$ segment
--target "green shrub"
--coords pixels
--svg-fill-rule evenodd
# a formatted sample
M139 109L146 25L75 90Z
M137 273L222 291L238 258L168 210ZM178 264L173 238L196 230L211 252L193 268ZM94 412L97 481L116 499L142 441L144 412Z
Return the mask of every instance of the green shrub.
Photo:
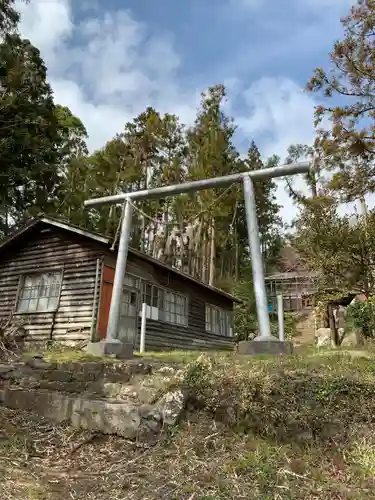
M375 328L375 297L371 297L367 300L362 302L356 302L349 306L347 310L348 315L348 319L351 320L354 326L362 331L363 337L370 338L374 336Z
M234 288L234 296L242 302L235 304L234 313L234 324L236 336L238 341L250 339L255 336L258 329L258 324L256 310L256 305L254 292L252 282L248 280L242 280L236 284Z

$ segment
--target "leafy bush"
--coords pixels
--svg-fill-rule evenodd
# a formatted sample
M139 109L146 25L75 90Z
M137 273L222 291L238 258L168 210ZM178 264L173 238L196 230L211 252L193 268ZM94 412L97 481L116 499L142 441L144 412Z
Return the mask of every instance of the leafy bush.
M236 336L239 341L244 340L250 340L257 334L258 326L255 297L252 283L251 281L241 280L235 287L234 292L235 296L242 302L235 305L235 316L234 314ZM284 315L284 331L285 339L291 339L295 333L295 328L299 318L299 314L286 312ZM277 312L270 313L271 333L276 336L278 336L278 325Z
M293 312L284 312L284 335L285 339L290 341L295 335L296 331L296 326L300 318L300 314ZM273 313L270 318L271 322L271 333L277 337L278 337L279 333L278 328L278 322L277 313Z
M300 358L296 357L285 358L247 359L202 355L187 367L182 384L184 391L195 404L197 408L203 409L220 420L242 432L282 442L306 442L325 443L327 439L345 439L346 432L355 425L375 423L375 381L373 371L373 360L353 359L344 356Z
M361 329L363 336L367 338L374 336L375 328L375 297L371 297L367 300L362 302L356 302L349 306L348 307L347 311L349 319L353 322L353 325L357 328Z
M234 315L234 323L237 340L248 340L255 336L258 329L258 324L256 310L256 305L254 292L252 282L244 279L237 283L234 288L234 296L242 302L235 304Z

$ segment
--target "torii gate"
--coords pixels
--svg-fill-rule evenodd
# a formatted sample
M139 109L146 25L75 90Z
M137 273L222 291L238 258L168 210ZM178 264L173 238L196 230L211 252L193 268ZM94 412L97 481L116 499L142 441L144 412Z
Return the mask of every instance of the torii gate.
M194 181L169 186L161 187L88 200L84 202L85 207L94 207L111 204L124 204L118 251L106 337L103 341L91 345L91 352L106 354L122 354L122 342L117 339L119 324L121 299L127 261L132 220L132 202L139 200L163 198L212 188L225 187L235 183L243 183L247 226L249 243L251 254L253 282L254 287L259 328L259 334L254 341L263 341L267 343L278 341L271 333L262 257L256 209L256 204L254 188L254 181L262 180L309 172L312 163L308 161L248 172L232 174L226 176ZM129 353L129 345L126 352Z

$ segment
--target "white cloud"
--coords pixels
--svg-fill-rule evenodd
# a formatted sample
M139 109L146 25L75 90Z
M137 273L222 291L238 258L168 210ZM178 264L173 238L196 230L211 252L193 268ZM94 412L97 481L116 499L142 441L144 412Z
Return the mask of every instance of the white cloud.
M20 4L19 8L22 14L21 33L40 49L48 68L48 77L54 91L56 102L67 106L84 121L89 133L89 148L95 149L100 147L122 129L126 121L130 120L148 106L153 106L161 112L176 112L183 122L193 121L200 94L194 89L186 89L179 83L176 72L180 64L180 58L173 47L173 38L167 34L159 36L150 36L148 27L134 19L131 13L126 10L109 11L98 17L97 10L85 12L85 19L79 23L74 21L71 0L34 0L29 4Z
M292 144L312 144L315 136L313 121L314 108L316 104L312 96L306 93L290 78L262 78L250 86L244 93L245 101L248 107L246 114L236 119L242 133L250 139L254 138L261 150L262 154L266 157L276 154L280 156L281 160L285 159L288 147ZM278 180L278 202L282 205L281 214L285 222L291 222L296 214L296 209L287 193L284 181ZM298 175L293 182L293 188L305 194L309 194L302 175ZM355 203L341 205L338 212L342 215L355 213ZM371 195L366 198L369 208L375 208L375 195ZM330 123L323 121L322 128L328 128Z
M313 141L314 135L313 117L315 104L311 96L307 95L292 79L280 77L278 78L262 78L251 85L244 93L245 101L248 107L246 115L240 117L236 120L243 133L249 137L262 136L267 137L262 146L262 151L266 156L277 154L284 159L289 145L297 143L309 144Z
M303 9L310 8L308 9L318 10L322 8L334 8L338 10L346 9L357 3L356 0L304 0L302 3L301 0L279 0L278 4L279 4L283 7ZM252 10L256 8L264 8L271 7L275 4L274 0L229 0L232 5L239 7L244 7Z
M38 1L34 1L29 4L19 1L18 8L21 13L22 19L21 30L23 35L31 40L33 44L43 50L43 56L49 59L59 47L69 36L72 32L73 26L71 19L69 5L65 0L42 0Z
M89 144L90 149L99 148L123 128L124 124L150 105L155 107L158 111L174 113L185 123L191 123L194 119L203 86L187 88L178 78L178 71L182 62L174 47L173 37L167 33L157 36L150 35L148 26L136 20L128 10L108 11L100 15L96 5L87 3L83 21L78 22L73 16L72 7L73 0L34 0L27 5L19 4L22 15L21 32L39 48L48 68L48 76L55 94L55 101L67 106L84 122L90 135ZM312 116L314 103L311 97L306 94L289 78L262 78L250 86L243 94L248 107L236 120L242 132L250 139L260 137L262 153L268 155L276 153L284 157L288 146L293 143L311 143L314 135ZM284 208L282 212L285 219L290 220L296 212L284 190L284 186L279 188L279 199ZM241 93L241 82L236 78L228 78L226 82L231 98ZM263 0L240 0L254 7L261 4ZM230 100L225 110L232 112Z
M86 13L85 19L79 24L74 22L71 2L67 0L35 0L29 4L21 6L22 16L21 32L39 47L49 70L49 77L57 102L67 106L82 119L90 134L89 145L91 149L100 147L122 129L125 123L151 104L161 112L176 113L185 124L193 121L201 89L188 91L179 84L176 73L181 61L173 46L173 39L169 36L149 37L147 26L135 20L129 11L123 10L105 13L99 18L96 13ZM287 79L261 79L250 87L244 94L251 111L251 115L239 117L238 122L243 131L252 136L272 133L272 140L262 149L265 154L279 153L283 154L290 143L301 142L310 142L312 135L312 100L301 93L294 83ZM235 94L240 91L240 83L235 77L227 80L229 91ZM289 201L281 188L280 195L282 205ZM227 111L231 110L228 102Z
M254 83L243 93L247 107L247 113L236 119L243 135L250 139L254 139L260 148L263 155L267 157L277 153L283 161L287 154L288 147L292 144L312 144L314 137L313 117L315 104L311 96L307 95L292 79L280 77L278 78L262 78ZM284 220L290 222L295 215L296 209L286 192L284 181L278 181L278 199L282 207L281 214ZM295 188L306 192L306 187L302 177L298 175L293 184Z

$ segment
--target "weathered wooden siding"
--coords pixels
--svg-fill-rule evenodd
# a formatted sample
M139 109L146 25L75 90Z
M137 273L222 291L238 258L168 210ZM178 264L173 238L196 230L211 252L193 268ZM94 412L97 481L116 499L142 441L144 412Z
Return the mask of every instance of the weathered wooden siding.
M68 341L88 339L93 326L95 335L97 325L101 288L103 264L115 266L116 256L103 244L97 243L83 236L76 235L65 230L41 224L19 238L0 255L0 319L6 319L14 313L21 276L36 271L49 271L63 269L63 279L59 306L57 312L22 314L31 339L40 340L51 339ZM232 348L234 339L211 334L205 331L205 302L213 304L232 311L233 304L231 300L169 271L133 253L129 253L127 272L140 277L147 281L184 294L188 297L188 327L149 320L147 324L146 345L147 350L176 349L203 349ZM100 265L98 278L96 281L97 262L99 258ZM96 300L94 299L95 283L97 283L96 292ZM137 348L139 343L139 334L136 342Z
M17 247L13 246L2 257L0 263L0 319L4 319L10 316L15 310L19 284L21 276L36 271L50 271L63 269L63 278L59 306L56 312L41 313L37 312L19 315L26 322L25 326L29 332L29 338L36 340L52 339L57 340L78 340L87 338L90 333L93 315L94 296L97 260L101 255L100 249L91 244L89 240L69 235L68 233L49 228L40 230L36 228L32 235L28 234L27 240L17 242Z
M212 349L231 349L235 346L233 337L225 337L205 332L205 304L209 303L230 311L233 311L233 304L231 300L197 284L183 278L135 255L129 254L127 272L155 284L183 294L188 297L188 327L152 320L148 320L146 324L146 350L187 349L207 350ZM109 265L116 265L113 256L107 255L105 261ZM139 349L140 335L140 320L138 326L138 334L135 344L136 349Z
M201 330L197 330L192 327L182 327L179 325L164 323L152 320L148 320L146 326L146 330L145 347L147 351L184 350L231 350L235 347L233 338L225 337L212 334ZM140 325L135 345L136 350L139 350L140 342Z
M203 318L205 326L205 317L204 313L205 303L209 303L230 311L233 311L233 300L224 296L185 278L170 271L164 269L150 261L143 259L129 252L127 267L127 272L157 285L177 291L183 294L194 296L201 305L201 310L203 310ZM116 263L116 258L111 251L107 251L104 258L105 264L114 267Z

